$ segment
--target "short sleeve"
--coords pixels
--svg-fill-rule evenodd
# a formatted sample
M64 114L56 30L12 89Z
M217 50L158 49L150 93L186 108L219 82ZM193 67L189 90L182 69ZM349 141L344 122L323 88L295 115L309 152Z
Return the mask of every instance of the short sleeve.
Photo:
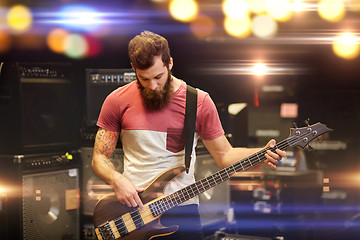
M106 98L102 106L97 123L97 127L98 126L105 129L116 132L120 132L120 119L119 108L116 100L116 96L115 92L113 92Z
M214 139L223 135L224 133L216 107L209 94L198 90L199 94L198 104L198 108L196 126L196 130L200 136L204 140L210 140Z

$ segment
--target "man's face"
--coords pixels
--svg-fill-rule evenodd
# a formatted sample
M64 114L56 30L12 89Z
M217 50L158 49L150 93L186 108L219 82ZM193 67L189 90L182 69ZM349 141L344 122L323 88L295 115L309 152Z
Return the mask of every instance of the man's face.
M161 109L169 103L171 99L172 88L171 79L171 75L170 70L172 67L172 59L170 62L169 67L165 66L164 65L161 59L161 56L155 56L154 59L154 65L147 69L143 70L139 69L135 69L138 83L145 106L150 109L155 110Z

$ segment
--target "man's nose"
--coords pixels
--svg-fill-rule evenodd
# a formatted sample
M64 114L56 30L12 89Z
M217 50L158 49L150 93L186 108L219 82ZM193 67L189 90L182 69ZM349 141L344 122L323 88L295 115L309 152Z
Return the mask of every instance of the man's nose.
M149 82L149 86L148 86L151 90L155 90L158 86L158 84L156 80L150 80Z

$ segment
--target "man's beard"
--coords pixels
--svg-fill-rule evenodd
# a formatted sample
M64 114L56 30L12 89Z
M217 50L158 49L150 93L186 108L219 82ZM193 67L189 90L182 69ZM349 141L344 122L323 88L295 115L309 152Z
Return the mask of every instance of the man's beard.
M145 107L151 110L159 110L166 106L170 101L171 99L172 93L171 80L172 82L171 75L169 72L168 77L168 78L164 86L162 87L158 87L154 90L148 88L144 88L139 81L138 79L137 82Z

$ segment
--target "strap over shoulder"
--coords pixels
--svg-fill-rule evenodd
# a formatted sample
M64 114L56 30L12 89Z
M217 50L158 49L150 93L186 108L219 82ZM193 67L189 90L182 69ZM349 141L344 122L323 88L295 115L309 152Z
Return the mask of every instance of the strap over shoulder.
M188 173L189 171L191 159L193 145L195 129L196 118L197 110L197 90L191 86L187 85L186 99L185 120L184 126L185 136L185 162L186 172Z

